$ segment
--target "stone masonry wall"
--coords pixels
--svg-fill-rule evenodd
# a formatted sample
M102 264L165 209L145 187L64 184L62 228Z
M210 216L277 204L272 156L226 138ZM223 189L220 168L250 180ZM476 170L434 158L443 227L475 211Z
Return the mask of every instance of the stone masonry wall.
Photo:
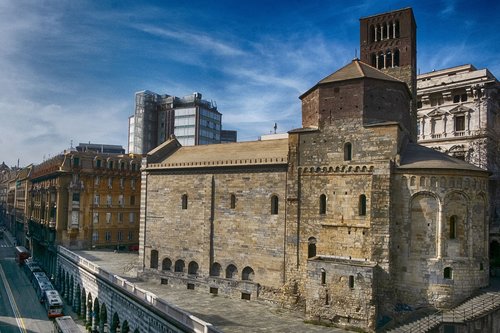
M416 307L421 306L448 307L467 298L476 290L488 285L488 218L485 214L488 206L487 191L487 177L478 173L474 174L457 171L421 170L417 172L395 175L395 195L399 198L394 207L394 235L391 247L393 264L391 273L394 279L397 292L395 296L396 302Z
M283 284L284 254L283 242L286 200L285 199L286 174L282 168L251 170L217 173L150 174L148 178L148 209L146 219L145 244L151 248L145 252L145 268L151 268L151 250L158 250L158 274L165 268L163 263L166 258L172 265L169 270L174 271L175 262L180 259L186 264L183 272L175 272L179 278L188 278L188 263L194 260L198 265L197 279L206 278L206 283L218 284L209 277L211 264L216 263L220 265L219 278L227 278L226 268L232 264L237 270L228 278L238 281L243 279L242 272L245 267L251 268L252 273L248 278L254 282L270 288L278 288ZM271 214L271 198L274 195L278 197L278 214ZM186 193L188 197L187 209L182 209L181 198ZM235 207L231 208L231 195L235 196Z

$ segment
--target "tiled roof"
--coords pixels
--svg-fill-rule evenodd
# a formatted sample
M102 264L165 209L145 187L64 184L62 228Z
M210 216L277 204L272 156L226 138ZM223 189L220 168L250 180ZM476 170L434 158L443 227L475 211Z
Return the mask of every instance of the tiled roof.
M278 139L276 140L255 141L232 143L189 146L181 147L165 158L157 163L149 163L146 169L196 168L205 167L220 167L250 165L267 165L288 164L288 139Z
M413 143L408 143L402 155L399 169L451 169L460 170L481 171L486 172L486 171L469 163L437 151L436 150Z
M353 61L330 75L321 80L318 84L342 81L346 80L362 78L372 78L382 80L398 82L403 82L396 78L384 73L381 71L369 65L362 62L358 59L353 59Z

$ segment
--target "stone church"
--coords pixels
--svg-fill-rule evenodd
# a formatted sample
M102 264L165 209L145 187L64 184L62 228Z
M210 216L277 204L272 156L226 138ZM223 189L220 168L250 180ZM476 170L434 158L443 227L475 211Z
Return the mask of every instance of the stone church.
M142 164L140 247L143 275L160 283L251 300L258 299L278 302L286 306L302 308L310 319L373 331L382 316L391 316L397 306L445 308L465 299L478 289L488 285L488 173L477 167L416 143L415 85L411 84L415 77L415 49L410 49L416 34L411 8L361 19L362 60L356 59L323 79L300 96L302 104L302 127L290 131L285 139L184 147L173 137L147 154ZM389 44L398 51L397 63L391 52L389 64L387 53L379 53L377 47L385 50Z

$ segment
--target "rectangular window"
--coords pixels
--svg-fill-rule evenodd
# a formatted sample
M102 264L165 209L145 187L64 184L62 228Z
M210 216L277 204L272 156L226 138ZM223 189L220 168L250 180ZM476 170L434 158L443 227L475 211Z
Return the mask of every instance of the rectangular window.
M94 197L94 205L96 205L98 207L100 203L100 195L98 194L97 193Z
M465 116L456 116L455 119L455 131L457 132L464 131L465 129Z
M122 231L118 231L117 235L117 239L118 241L122 241L123 239L123 233Z
M94 224L98 224L99 222L99 214L98 212L94 212L93 215L93 222Z
M124 213L120 212L118 214L118 222L121 223L123 222L123 214Z
M131 241L133 240L133 233L134 232L130 231L128 233L128 240Z
M99 235L98 231L93 231L92 238L93 241L95 242L99 240Z
M112 177L109 177L108 180L108 187L111 188L112 188L112 180L113 182Z
M130 204L131 206L135 205L135 196L132 195L130 198Z
M95 176L95 185L99 185L100 181L100 177L99 176Z
M73 160L73 166L75 167L79 167L79 159L78 157L74 157Z
M79 211L75 210L71 212L73 213L72 214L71 227L76 228L78 228L79 224Z
M106 214L106 223L109 223L107 224L111 223L111 218L112 216L110 212L109 212L107 213Z
M118 198L118 205L122 207L124 206L124 197L121 193Z
M111 207L112 205L112 197L111 195L107 195L107 203L108 207Z
M134 223L135 221L135 213L131 212L130 214L129 212L129 221L130 223Z
M99 160L96 160L96 166L97 168L101 168L101 160L97 159Z
M106 231L105 234L105 239L107 242L111 241L111 233L110 231Z
M135 184L136 186L135 182L135 178L132 178L130 182L130 186L132 190L135 190Z
M72 201L75 202L79 202L80 200L80 193L73 193L72 197Z
M120 188L123 189L124 188L125 180L124 178L120 178Z

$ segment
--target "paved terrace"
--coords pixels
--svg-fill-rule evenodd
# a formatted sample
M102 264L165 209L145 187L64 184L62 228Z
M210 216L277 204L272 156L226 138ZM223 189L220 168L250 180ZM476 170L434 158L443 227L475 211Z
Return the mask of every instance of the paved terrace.
M138 257L138 253L119 252L95 250L91 251L73 251L77 254L91 261L102 268L134 283L139 287L155 294L169 303L178 307L210 323L225 333L253 332L258 333L318 332L333 333L347 332L343 329L303 323L304 318L303 313L287 310L272 304L256 301L248 301L237 299L233 299L220 295L213 295L196 290L178 289L169 285L161 285L157 282L138 280L136 268Z

